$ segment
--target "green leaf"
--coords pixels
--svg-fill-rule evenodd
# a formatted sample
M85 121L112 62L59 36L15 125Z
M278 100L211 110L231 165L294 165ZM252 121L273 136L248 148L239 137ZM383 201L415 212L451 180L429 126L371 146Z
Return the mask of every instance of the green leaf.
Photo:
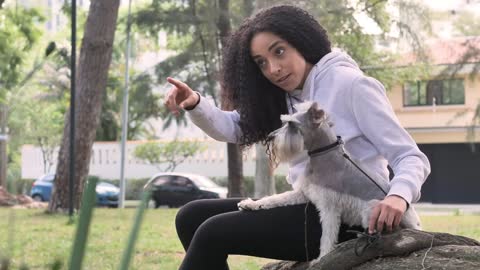
M92 178L87 181L87 185L82 197L82 203L80 211L80 215L79 220L77 225L75 237L71 254L69 268L67 269L74 270L81 270L85 252L86 244L87 244L89 228L91 223L91 219L95 203L96 203L96 191L97 179Z
M137 207L136 215L135 213L134 223L129 236L128 240L127 245L124 250L120 265L118 270L128 270L132 256L134 252L134 248L140 229L144 214L145 210L146 209L151 196L151 191L145 191L142 196L141 204Z

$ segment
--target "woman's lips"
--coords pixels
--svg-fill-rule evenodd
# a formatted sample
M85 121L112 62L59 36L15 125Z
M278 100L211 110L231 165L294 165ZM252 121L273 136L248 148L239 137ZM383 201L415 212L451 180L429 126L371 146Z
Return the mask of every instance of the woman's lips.
M290 76L292 74L287 74L287 75L283 77L278 80L277 79L277 83L282 83L286 81Z

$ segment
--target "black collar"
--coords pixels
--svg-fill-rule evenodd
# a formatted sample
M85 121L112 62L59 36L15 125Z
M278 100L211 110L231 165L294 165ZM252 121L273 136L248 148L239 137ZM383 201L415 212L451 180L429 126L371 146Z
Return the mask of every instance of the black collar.
M327 151L333 148L342 144L343 144L343 141L340 136L337 136L337 140L336 142L326 146L310 151L308 151L308 155L311 156L315 154L316 154Z

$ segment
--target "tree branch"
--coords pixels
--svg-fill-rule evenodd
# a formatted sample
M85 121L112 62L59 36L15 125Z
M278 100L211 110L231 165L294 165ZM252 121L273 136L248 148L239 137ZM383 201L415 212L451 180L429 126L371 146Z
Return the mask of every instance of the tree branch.
M210 86L209 91L211 96L212 96L215 106L217 106L217 101L215 92L213 88L213 81L210 75L210 71L207 64L208 58L206 51L206 47L204 38L201 29L201 24L197 23L193 25L197 34L200 40L202 48L203 61L204 67L206 73L207 81L208 81ZM191 2L192 14L195 20L196 21L200 21L199 20L196 13L196 0L192 0Z

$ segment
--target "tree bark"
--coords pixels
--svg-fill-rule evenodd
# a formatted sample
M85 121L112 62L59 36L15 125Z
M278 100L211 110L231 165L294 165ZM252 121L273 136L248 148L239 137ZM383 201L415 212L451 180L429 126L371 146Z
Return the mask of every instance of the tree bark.
M242 152L237 144L227 143L228 174L228 197L240 197L244 196L243 181L243 165ZM226 39L230 33L231 29L230 17L229 10L229 0L219 0L219 14L217 26L219 33L221 45L222 49L226 44ZM231 105L222 102L222 109L227 110L232 110Z
M237 144L227 143L228 165L228 197L244 197L243 178L243 167L242 152Z
M274 170L269 158L266 152L266 146L260 143L255 144L256 152L255 176L254 189L254 194L255 198L260 198L266 196L271 195L276 193L275 187L275 183L273 175Z
M99 123L102 104L102 98L106 87L108 71L111 60L112 50L120 0L92 0L90 6L80 53L76 85L77 84L75 122L75 152L74 208L79 209L81 196L83 192L84 182L88 174L92 148L97 127ZM48 207L50 212L62 211L68 208L68 201L69 149L69 134L70 126L69 115L67 111L62 141L59 156L55 180L55 188Z
M469 270L480 269L480 243L476 240L465 237L443 233L428 232L409 229L405 229L388 234L383 235L379 240L375 242L362 253L357 256L354 250L363 246L365 239L355 239L342 243L335 249L324 257L316 264L312 266L305 262L288 262L284 261L265 265L261 270L315 270L326 269L345 270L350 269L359 270L376 269L380 270L415 269L456 269Z

